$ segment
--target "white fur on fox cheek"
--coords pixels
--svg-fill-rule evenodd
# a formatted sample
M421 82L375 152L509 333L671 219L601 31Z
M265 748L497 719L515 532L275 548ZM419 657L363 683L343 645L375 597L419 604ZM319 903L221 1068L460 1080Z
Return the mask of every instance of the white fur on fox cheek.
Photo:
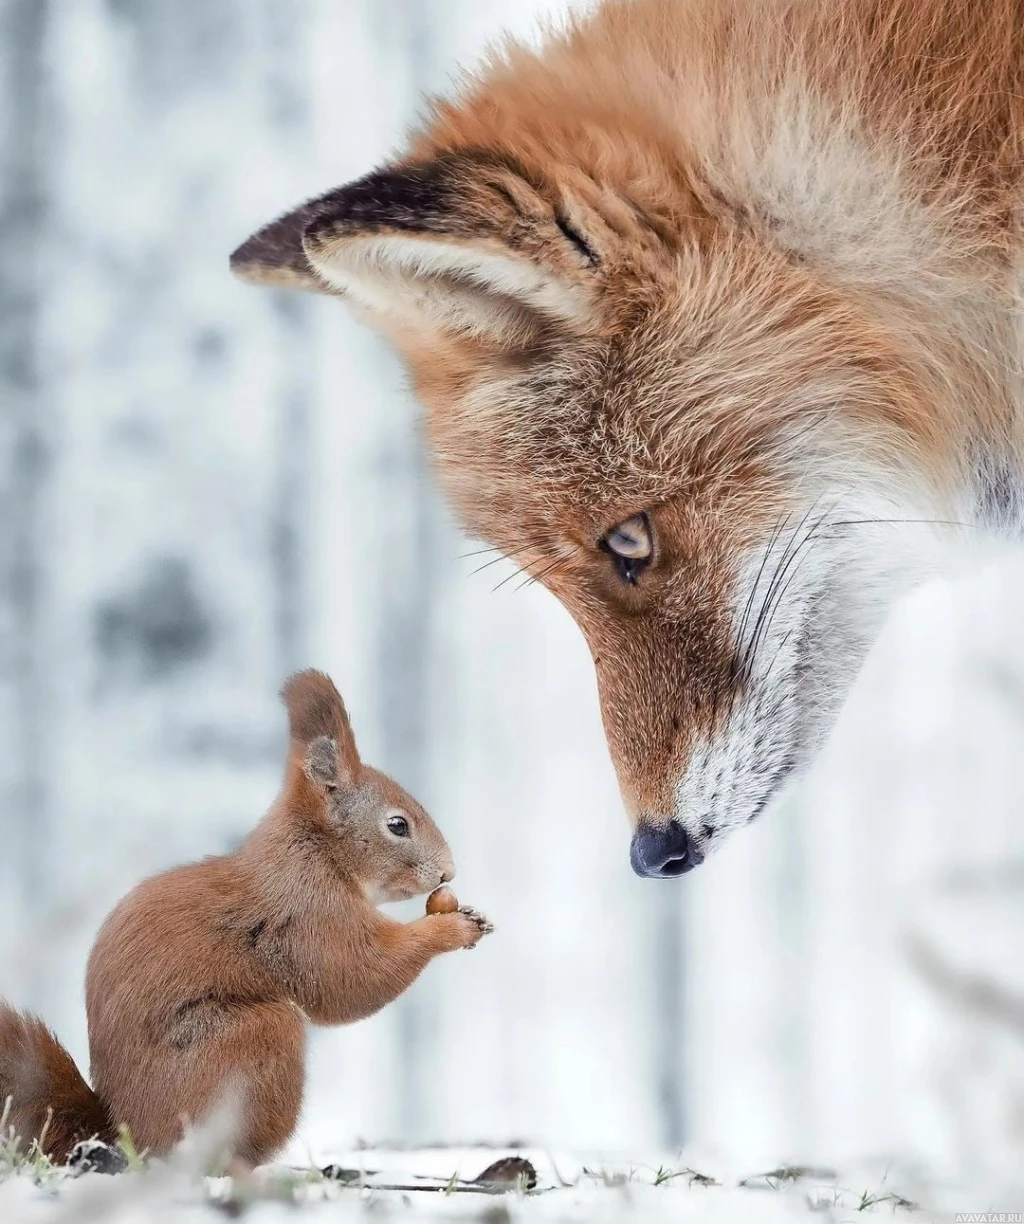
M928 521L936 512L908 495L902 508L864 493L855 505L838 495L821 495L805 518L782 532L766 554L761 549L744 559L736 585L734 618L737 655L750 661L743 691L717 734L694 745L676 786L676 818L703 849L712 849L726 832L750 822L787 780L805 767L828 733L886 612L898 595L937 568L938 537ZM779 592L778 601L759 629L759 614L771 590Z
M795 675L796 649L792 644L798 630L803 601L794 599L789 607L778 612L755 659L752 681L746 694L738 699L720 733L694 744L676 788L676 818L703 849L728 832L749 822L759 811L766 797L774 791L781 775L790 773L799 748L801 714Z

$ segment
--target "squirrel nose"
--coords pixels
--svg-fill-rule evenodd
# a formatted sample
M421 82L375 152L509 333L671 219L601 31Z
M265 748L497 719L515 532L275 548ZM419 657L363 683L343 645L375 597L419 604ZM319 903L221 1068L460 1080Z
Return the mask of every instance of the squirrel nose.
M448 884L454 878L455 870L452 868L442 873L440 881L441 884Z
M630 856L632 868L640 876L650 878L669 878L678 876L702 864L704 856L679 823L673 819L666 825L661 827L640 823L631 843Z

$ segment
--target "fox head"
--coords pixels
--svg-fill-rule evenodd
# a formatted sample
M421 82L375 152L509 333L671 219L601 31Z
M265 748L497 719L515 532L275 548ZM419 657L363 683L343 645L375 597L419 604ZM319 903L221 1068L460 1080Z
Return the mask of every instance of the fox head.
M720 134L715 162L708 96L714 70L707 32L667 29L690 5L606 3L596 19L574 26L539 55L513 47L454 102L439 103L402 158L300 207L256 233L231 258L242 278L340 295L390 338L404 358L422 403L441 481L468 526L544 584L572 614L592 651L607 739L633 829L632 862L644 876L678 875L701 862L730 831L755 819L819 745L866 651L905 559L889 543L887 523L941 514L945 470L942 414L934 409L948 381L930 367L922 344L894 322L907 316L906 304L862 290L815 249L819 227L840 224L854 192L886 187L866 182L858 164L807 164L809 149L788 149L805 198L776 182L771 202L761 162L789 165L771 142L800 137L762 127L747 142ZM870 223L884 247L866 259L915 258L901 243L899 221L875 210ZM707 52L701 72L666 74L665 45L673 39Z

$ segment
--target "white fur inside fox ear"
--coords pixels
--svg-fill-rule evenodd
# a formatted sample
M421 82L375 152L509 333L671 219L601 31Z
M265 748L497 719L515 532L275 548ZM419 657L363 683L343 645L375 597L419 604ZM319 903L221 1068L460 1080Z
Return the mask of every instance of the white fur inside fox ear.
M590 295L580 286L495 243L428 234L354 233L322 237L307 235L303 243L307 260L327 285L339 291L383 322L393 321L416 330L450 332L500 340L513 340L545 321L582 325L590 314Z
M237 276L260 283L285 284L346 296L400 343L405 335L446 333L492 340L505 345L528 343L553 325L590 328L599 291L592 272L600 263L600 252L572 225L571 209L553 186L508 155L464 150L441 152L421 160L385 166L301 206L258 231L234 253L230 264Z

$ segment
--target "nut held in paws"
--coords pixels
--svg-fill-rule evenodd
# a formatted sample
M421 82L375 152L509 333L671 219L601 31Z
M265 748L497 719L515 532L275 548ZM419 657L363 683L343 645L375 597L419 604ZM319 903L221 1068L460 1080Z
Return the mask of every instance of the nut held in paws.
M446 886L441 886L433 891L428 897L426 903L426 914L437 914L454 913L459 909L459 902L452 889Z

